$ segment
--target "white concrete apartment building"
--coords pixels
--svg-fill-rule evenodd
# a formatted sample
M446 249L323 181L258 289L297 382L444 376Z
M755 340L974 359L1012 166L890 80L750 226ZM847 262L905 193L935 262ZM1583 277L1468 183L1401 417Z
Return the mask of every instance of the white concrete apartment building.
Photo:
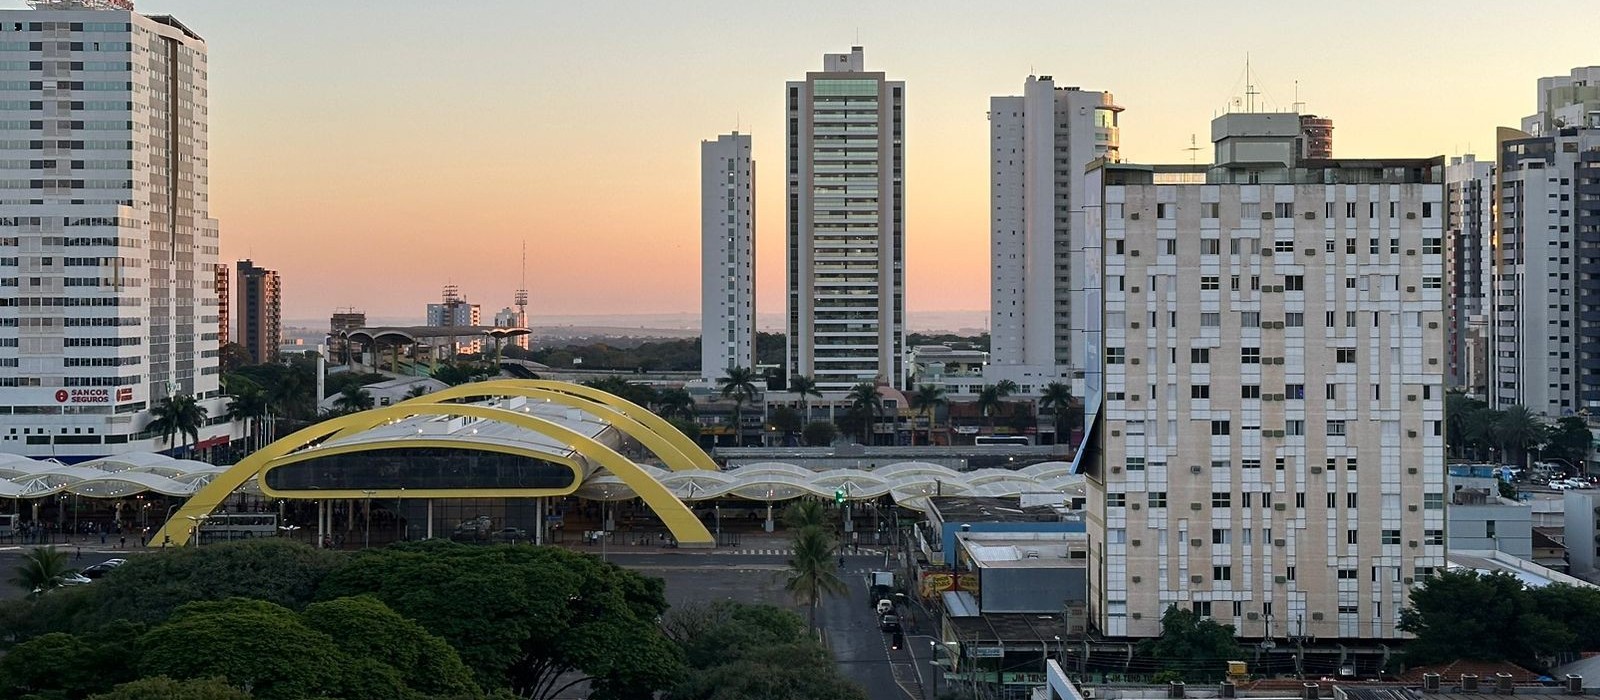
M724 377L730 367L755 368L755 310L754 291L755 269L754 183L755 169L750 135L736 132L701 142L701 338L702 344L701 377L709 381Z
M217 222L208 216L207 45L201 37L173 17L132 13L131 3L108 0L56 0L31 3L38 9L0 11L0 414L0 452L75 461L122 452L164 450L170 446L144 431L153 404L173 394L196 396L212 417L199 433L202 448L228 440L229 427L218 378L218 301L214 288L219 243Z
M991 171L991 355L983 377L990 385L1008 379L1017 383L1023 395L1037 396L1052 381L1075 383L1072 368L1082 366L1084 349L1071 347L1075 280L1083 279L1082 259L1070 253L1085 246L1082 236L1100 234L1083 230L1084 167L1098 158L1120 161L1118 119L1120 111L1109 92L1086 91L1073 87L1057 87L1050 76L1028 76L1021 96L992 96L989 114ZM1082 396L1081 374L1074 386L1074 394Z
M1600 67L1574 69L1572 75L1539 79L1538 113L1523 120L1522 129L1500 128L1497 133L1498 246L1491 253L1493 276L1490 305L1491 403L1500 409L1517 403L1550 418L1600 410L1600 275L1600 126Z
M822 71L808 72L804 80L786 83L788 147L787 158L788 374L812 377L824 393L840 393L861 382L881 381L902 389L907 375L905 346L904 129L904 83L865 69L863 48L854 46L849 54L825 54Z
M1443 159L1298 160L1293 147L1294 115L1229 114L1213 122L1217 166L1102 165L1089 171L1085 219L1104 239L1081 254L1101 274L1089 282L1088 300L1099 299L1104 332L1091 382L1103 385L1103 407L1090 395L1089 416L1102 412L1087 473L1092 619L1104 634L1115 637L1156 637L1164 608L1176 604L1232 625L1245 639L1307 634L1322 639L1391 639L1411 583L1444 565L1444 185Z
M468 302L458 296L458 290L452 285L447 285L442 303L428 303L426 309L426 325L430 327L470 327L482 325L481 305ZM485 346L483 338L479 335L457 337L451 342L457 354L473 354L482 352Z
M1450 158L1446 169L1447 215L1444 244L1448 283L1447 306L1447 379L1451 386L1461 388L1470 395L1483 399L1488 397L1489 378L1487 305L1493 277L1490 250L1494 227L1495 164L1468 154Z

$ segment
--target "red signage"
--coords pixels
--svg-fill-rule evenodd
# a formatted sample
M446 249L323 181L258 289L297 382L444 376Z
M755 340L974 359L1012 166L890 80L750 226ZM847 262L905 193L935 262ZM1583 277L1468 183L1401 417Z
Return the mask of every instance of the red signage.
M63 389L56 391L55 398L58 403L85 404L103 404L111 402L111 393L109 389L101 388L81 388L72 390Z
M133 400L133 389L130 387L122 387L117 389L116 396L116 402L127 402Z

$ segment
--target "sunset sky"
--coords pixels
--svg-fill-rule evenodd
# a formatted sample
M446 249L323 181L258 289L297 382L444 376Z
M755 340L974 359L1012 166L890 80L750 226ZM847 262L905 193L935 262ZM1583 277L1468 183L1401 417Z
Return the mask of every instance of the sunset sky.
M533 320L554 315L688 312L698 309L698 142L735 128L753 135L757 163L758 311L783 311L783 84L819 67L822 54L865 45L867 66L907 82L907 295L914 328L918 313L987 308L986 108L991 95L1018 94L1029 73L1054 75L1058 84L1113 91L1123 107L1123 155L1142 162L1188 162L1191 133L1207 148L1208 121L1244 93L1247 52L1266 108L1290 109L1297 81L1305 110L1336 119L1335 153L1344 156L1421 156L1488 151L1496 125L1514 125L1534 108L1534 80L1600 62L1600 14L1570 3L1420 2L1036 2L542 2L137 0L140 12L176 15L210 43L211 213L221 221L224 261L247 256L282 273L288 319L325 318L334 307L354 306L374 316L420 316L447 281L491 312L509 304L518 282L520 245L526 239Z

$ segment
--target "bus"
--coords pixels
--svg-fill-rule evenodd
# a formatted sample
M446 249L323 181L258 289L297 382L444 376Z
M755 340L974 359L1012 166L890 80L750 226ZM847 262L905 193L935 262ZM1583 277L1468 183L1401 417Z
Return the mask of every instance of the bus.
M0 514L0 539L10 540L16 537L18 533L16 527L16 525L19 515L15 514Z
M200 544L205 544L215 542L277 536L278 532L278 517L274 514L257 513L239 514L222 513L212 515L203 520L200 529Z
M1016 445L1025 446L1033 444L1030 437L1021 435L980 435L975 437L974 445Z

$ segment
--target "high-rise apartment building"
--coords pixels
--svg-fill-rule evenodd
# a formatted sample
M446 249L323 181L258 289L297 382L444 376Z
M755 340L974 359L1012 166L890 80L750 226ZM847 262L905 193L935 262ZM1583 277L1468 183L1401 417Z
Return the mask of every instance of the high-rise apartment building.
M1600 410L1600 321L1587 320L1600 314L1600 279L1591 272L1600 268L1600 198L1594 195L1600 180L1600 67L1576 68L1571 75L1539 79L1538 112L1523 120L1523 129L1500 128L1497 133L1495 246L1490 254L1493 273L1490 304L1491 404L1500 409L1519 404L1550 418Z
M232 339L231 333L230 294L230 274L228 265L216 264L214 268L214 278L213 289L217 304L218 344L219 348L227 345Z
M1109 637L1154 637L1169 604L1232 624L1241 638L1392 639L1412 582L1444 566L1444 160L1299 160L1295 114L1229 114L1212 123L1217 162L1212 167L1103 164L1089 171L1085 220L1102 238L1081 252L1092 268L1085 295L1100 312L1086 325L1095 341L1087 409L1096 435L1087 465L1091 613L1095 625Z
M755 306L754 165L750 135L734 132L701 143L701 269L702 343L701 378L708 379L722 378L730 367L754 368L755 364Z
M432 327L475 327L481 325L481 305L467 302L460 294L459 288L452 284L444 287L441 303L431 303L426 306L426 325ZM483 339L481 335L474 334L453 339L451 345L457 354L472 354L481 352L483 348Z
M227 440L228 425L218 377L217 223L207 215L207 46L201 37L172 16L134 14L129 3L110 0L38 0L32 10L0 10L0 404L8 407L0 451L71 461L125 451L168 449L168 444L145 432L153 403L177 394L197 397L212 417L200 431L201 446Z
M278 272L256 266L251 259L238 261L235 284L238 294L237 303L234 308L237 314L237 340L245 349L254 364L276 362L279 356L279 349L283 342L281 311L281 282Z
M822 71L808 72L804 80L787 82L788 374L812 377L823 392L842 393L859 382L883 381L900 388L905 382L904 82L887 80L882 72L866 72L862 47L853 47L849 54L825 54Z
M1097 159L1119 161L1118 107L1109 93L1056 86L1051 76L1028 77L1021 96L992 97L989 111L991 174L991 352L983 377L989 384L1008 379L1017 383L1024 395L1036 395L1051 381L1073 381L1072 367L1082 367L1083 349L1071 347L1075 280L1083 279L1082 259L1070 253L1086 246L1081 236L1100 234L1083 230L1084 167Z
M1333 157L1333 137L1334 123L1331 118L1307 114L1301 114L1299 118L1301 130L1301 136L1299 148L1299 154L1302 159L1329 159Z
M1490 265L1490 243L1493 239L1494 221L1495 163L1477 160L1473 154L1451 158L1446 169L1448 207L1445 234L1445 256L1448 282L1446 331L1447 379L1451 385L1479 398L1488 397L1488 334L1486 306L1493 277Z
M527 315L523 307L503 307L501 311L497 312L493 318L493 325L498 328L527 328ZM530 349L530 335L525 334L505 339L505 345L518 347L525 350Z

